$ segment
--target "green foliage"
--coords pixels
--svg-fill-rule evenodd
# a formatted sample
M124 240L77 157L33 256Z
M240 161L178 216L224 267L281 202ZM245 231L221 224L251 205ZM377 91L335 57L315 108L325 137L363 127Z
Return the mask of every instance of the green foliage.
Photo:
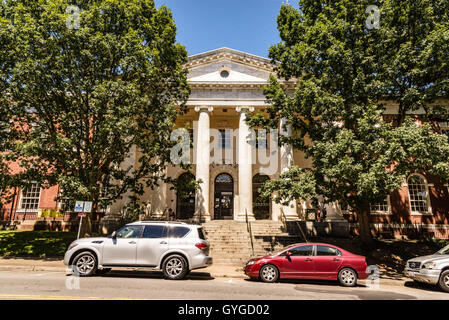
M383 200L393 191L399 189L406 176L414 171L425 172L449 179L449 145L446 136L434 133L430 124L419 126L405 113L426 106L422 120L433 120L430 105L440 98L447 97L448 69L446 47L449 43L435 38L438 29L444 38L449 30L448 19L440 20L449 13L446 1L417 1L421 6L405 1L352 1L348 0L322 1L301 0L299 11L289 5L282 5L278 20L278 27L282 42L269 48L270 56L277 65L277 77L297 81L295 92L287 91L278 79L271 77L265 92L269 105L267 118L256 115L249 121L250 125L276 128L280 119L285 118L294 131L292 138L281 137L281 144L288 143L312 159L312 168L307 170L292 169L281 176L279 181L271 181L265 189L267 194L276 191L285 200L297 198L313 198L314 194L322 195L327 202L338 201L344 205L348 205L358 214L362 239L370 242L369 219L369 205ZM369 5L378 5L381 9L380 29L367 30L365 23L368 15L364 12ZM386 111L380 101L393 100L399 103L399 114L394 124L385 122L381 115ZM425 27L413 34L421 20L426 22ZM435 65L429 61L441 61Z
M170 133L177 115L176 106L185 102L189 94L184 64L187 60L187 53L184 47L176 43L176 28L170 11L164 6L156 8L152 0L109 0L95 1L43 0L33 1L5 1L1 22L9 27L8 33L14 38L13 47L0 46L0 57L11 51L13 68L6 70L8 81L6 88L2 88L2 95L9 96L13 120L22 125L21 135L14 147L23 168L30 172L38 172L37 178L45 185L60 184L63 197L94 201L94 209L101 199L105 204L119 198L127 191L142 195L145 186L155 186L158 180L164 177L163 171L170 158ZM68 9L70 5L77 5L79 9L79 29L71 21L76 18ZM131 162L123 162L134 154Z
M62 257L70 244L70 243L76 239L76 233L70 232L33 231L0 231L0 256L22 256L45 257Z

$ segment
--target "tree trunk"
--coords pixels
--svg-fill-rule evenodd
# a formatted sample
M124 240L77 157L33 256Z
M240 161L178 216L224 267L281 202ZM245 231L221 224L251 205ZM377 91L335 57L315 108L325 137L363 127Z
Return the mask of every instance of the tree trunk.
M357 217L359 228L359 233L362 243L367 244L372 244L373 242L373 238L371 233L370 220L370 211L368 206L363 206L355 213L357 213Z
M93 236L92 235L92 214L90 213L88 213L83 219L80 234L80 238Z

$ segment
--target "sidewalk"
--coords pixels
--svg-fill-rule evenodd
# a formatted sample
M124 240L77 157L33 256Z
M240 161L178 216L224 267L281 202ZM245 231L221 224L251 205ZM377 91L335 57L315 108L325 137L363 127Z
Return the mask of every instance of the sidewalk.
M32 258L0 257L0 271L22 271L61 272L65 272L66 268L62 261L64 260L43 258ZM192 271L193 273L210 274L211 277L245 278L246 277L243 272L242 267L230 265L213 265L203 269L199 269Z

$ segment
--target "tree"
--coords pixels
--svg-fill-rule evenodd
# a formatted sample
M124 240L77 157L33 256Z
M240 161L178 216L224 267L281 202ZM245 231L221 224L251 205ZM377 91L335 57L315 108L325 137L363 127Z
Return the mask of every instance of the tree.
M43 185L60 185L62 197L74 200L92 201L94 213L101 201L109 203L127 193L142 194L145 186L156 188L159 180L164 179L164 170L170 159L170 149L173 143L169 138L177 113L176 106L184 104L189 94L184 65L187 61L187 53L183 46L175 43L176 29L171 13L164 5L158 10L152 0L117 0L91 1L45 0L33 1L6 1L8 17L15 41L15 65L6 91L14 106L14 121L21 125L21 134L14 147L21 156L23 169L40 172ZM90 231L91 216L87 218L88 223L86 233Z
M434 132L429 124L418 125L415 118L406 117L394 125L383 120L384 105L380 104L381 99L402 99L404 108L410 111L416 108L408 103L409 98L403 98L389 88L394 77L402 77L399 66L389 65L384 61L392 61L392 54L387 50L389 38L382 37L393 28L401 35L401 27L393 25L394 19L385 19L383 14L379 29L370 29L367 23L366 9L373 1L321 1L303 0L299 2L299 10L289 5L282 5L277 21L281 39L280 43L270 47L269 56L277 66L277 76L286 80L293 79L297 84L293 93L288 91L273 75L265 92L268 102L267 117L257 113L249 120L250 125L276 128L281 118L285 118L294 131L293 137L280 137L280 144L290 144L312 159L312 168L294 168L264 186L264 195L276 192L280 195L274 201L286 203L294 199L311 199L321 194L326 202L336 201L348 206L357 214L361 239L365 244L372 241L369 219L370 204L379 203L395 190L400 189L405 177L412 171L424 171L445 178L449 177L449 164L447 160L449 145L446 137ZM396 14L398 9L409 4L392 0L387 15ZM427 88L411 88L422 96ZM425 67L421 61L414 70ZM390 70L395 70L395 75L388 75ZM422 70L430 76L431 70ZM392 21L389 26L383 20ZM435 92L435 98L443 92ZM442 52L433 52L436 56Z

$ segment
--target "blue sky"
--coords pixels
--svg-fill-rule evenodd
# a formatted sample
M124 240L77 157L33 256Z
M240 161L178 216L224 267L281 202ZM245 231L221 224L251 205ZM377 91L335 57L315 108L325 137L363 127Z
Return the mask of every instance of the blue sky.
M223 47L227 47L264 57L268 57L268 49L270 45L278 43L280 39L278 34L276 20L281 4L286 0L154 0L158 8L164 3L172 11L178 30L177 41L186 46L189 55L195 54ZM289 3L295 3L297 8L296 0Z

